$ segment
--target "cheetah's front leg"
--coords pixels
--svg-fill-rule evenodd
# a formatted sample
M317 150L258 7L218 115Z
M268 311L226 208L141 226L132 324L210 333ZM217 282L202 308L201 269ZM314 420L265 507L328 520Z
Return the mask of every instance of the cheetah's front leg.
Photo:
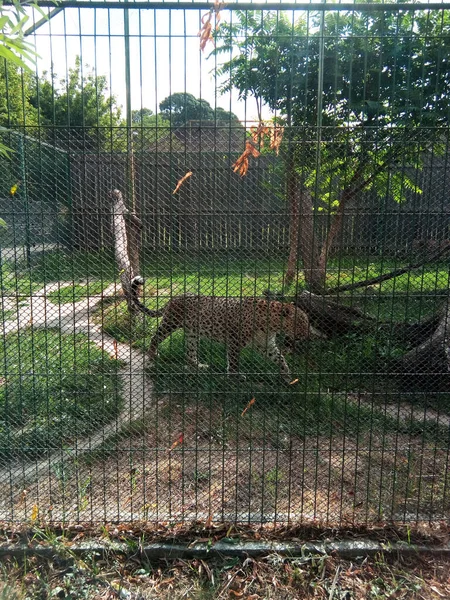
M290 383L291 379L292 379L289 367L284 356L278 347L276 343L275 337L270 337L267 341L267 346L265 349L265 353L268 359L279 367L281 373L286 382Z

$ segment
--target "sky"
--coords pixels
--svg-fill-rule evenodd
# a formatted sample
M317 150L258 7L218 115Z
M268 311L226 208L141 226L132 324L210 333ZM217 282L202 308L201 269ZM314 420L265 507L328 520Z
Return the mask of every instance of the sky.
M179 8L170 10L141 9L129 9L131 68L131 109L149 108L155 113L159 111L159 103L172 93L187 91L196 97L208 100L213 107L218 106L233 112L243 121L257 121L256 101L252 97L247 102L239 101L236 89L221 96L219 88L220 82L215 80L214 71L218 64L214 57L208 57L213 47L210 42L203 53L200 49L199 31L202 17L206 11ZM124 10L107 8L95 9L84 6L80 8L66 8L43 25L31 36L34 40L40 57L37 64L38 74L53 71L61 79L65 79L69 68L73 67L77 55L81 57L82 64L94 69L96 74L106 76L111 94L115 96L125 115L126 93L124 28ZM231 12L224 9L221 13L222 21L231 21ZM32 10L32 20L36 21L41 17ZM266 108L263 112L264 119L270 117L270 111ZM220 61L231 58L225 55ZM450 0L443 0L444 5ZM295 17L301 14L297 11Z
M256 105L253 98L246 103L238 100L236 91L221 96L214 75L215 57L208 57L214 46L210 42L203 53L200 49L198 33L201 26L201 18L205 11L191 10L130 10L131 100L132 109L149 108L156 113L159 109L159 103L172 93L185 91L209 101L211 105L233 111L242 120L257 120ZM39 57L37 68L39 75L52 69L59 79L65 78L68 69L74 66L76 55L80 56L83 65L89 65L97 75L105 75L111 92L125 109L126 101L124 25L124 10L118 9L67 8L42 26L33 35ZM223 10L222 19L227 20L230 14Z

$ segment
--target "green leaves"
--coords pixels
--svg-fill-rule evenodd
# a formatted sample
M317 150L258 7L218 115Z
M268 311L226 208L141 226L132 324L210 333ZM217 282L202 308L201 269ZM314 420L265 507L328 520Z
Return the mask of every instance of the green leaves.
M25 11L25 3L16 2L12 5L7 7L2 4L0 7L0 58L5 59L12 64L26 70L30 70L30 64L34 64L37 56L33 44L24 39L24 30L29 18Z
M236 88L241 99L253 96L259 104L266 105L284 119L288 128L285 138L298 148L295 152L295 169L313 195L315 209L334 212L345 194L353 198L370 189L380 198L390 197L397 203L405 201L409 195L422 193L411 173L420 170L431 147L435 155L442 153L442 144L435 128L446 127L450 119L448 104L450 93L450 18L420 10L413 13L348 12L326 13L321 37L320 15L312 13L298 17L290 13L252 12L237 12L233 24L223 24L216 36L216 50L212 53L225 59L218 73L222 93ZM314 143L320 108L322 125L320 141ZM319 76L322 78L322 102L318 103ZM319 70L321 55L324 68Z
M14 0L12 6L6 6L0 1L0 62L5 61L5 69L7 70L11 68L22 69L27 72L31 72L30 65L34 64L37 56L33 44L24 39L24 30L29 18L25 10L27 3L19 0ZM10 157L11 150L0 141L0 156L6 158ZM42 9L38 7L36 3L29 4L38 10L43 15ZM3 100L11 94L1 94ZM0 119L2 111L1 100L0 102ZM2 83L0 80L0 94L2 91ZM7 103L7 110L9 111L11 105Z

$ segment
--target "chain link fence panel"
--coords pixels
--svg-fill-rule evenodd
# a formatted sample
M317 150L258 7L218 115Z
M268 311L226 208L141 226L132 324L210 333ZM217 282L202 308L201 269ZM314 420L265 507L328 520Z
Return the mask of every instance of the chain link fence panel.
M220 53L200 59L201 70L213 68L215 106L188 93L190 67L204 87L203 76L190 61L200 53L197 32L207 22L199 8L130 8L128 25L122 8L87 8L80 2L77 9L65 8L33 31L37 47L44 53L31 87L22 79L23 110L39 116L39 124L1 124L0 140L13 151L0 159L0 272L2 321L0 363L0 517L6 522L161 522L308 523L352 526L383 521L411 522L447 519L449 508L450 377L448 372L449 220L449 14L446 8L379 9L244 10L228 5L214 35ZM248 105L252 92L269 116L252 121ZM121 115L114 94L126 80L128 104ZM158 109L166 89L176 90L169 110ZM126 210L116 212L112 190L121 191ZM58 85L54 63L65 61L63 80ZM223 96L239 118L216 106ZM148 110L139 90L153 99L155 110ZM72 65L74 40L78 40L80 59ZM167 87L162 71L179 80Z

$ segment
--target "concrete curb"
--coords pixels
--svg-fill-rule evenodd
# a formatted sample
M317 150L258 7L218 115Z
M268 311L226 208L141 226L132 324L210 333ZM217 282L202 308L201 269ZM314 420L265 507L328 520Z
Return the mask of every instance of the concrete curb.
M424 553L450 556L450 543L441 546L418 544L410 544L406 542L385 543L375 542L369 539L300 543L284 542L234 542L221 540L211 545L203 542L188 544L153 543L140 547L121 542L110 542L100 543L96 541L73 544L66 548L63 544L59 547L36 544L0 544L0 557L9 556L19 557L26 556L38 556L49 558L67 551L78 556L97 554L102 556L110 554L137 555L144 556L149 559L190 559L230 557L257 557L276 553L285 558L307 558L313 555L331 555L346 559L355 559L359 557L374 556L381 553L392 555L410 556Z

